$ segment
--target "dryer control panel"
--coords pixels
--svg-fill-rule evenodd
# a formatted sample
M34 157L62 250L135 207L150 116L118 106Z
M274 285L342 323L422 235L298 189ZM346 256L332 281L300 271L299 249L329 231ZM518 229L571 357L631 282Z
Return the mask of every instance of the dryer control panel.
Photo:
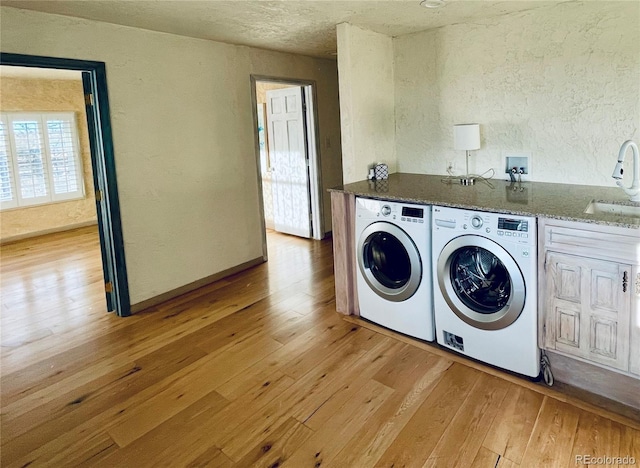
M401 225L430 225L430 219L431 207L424 205L414 205L374 199L356 198L356 215L358 219L383 220Z

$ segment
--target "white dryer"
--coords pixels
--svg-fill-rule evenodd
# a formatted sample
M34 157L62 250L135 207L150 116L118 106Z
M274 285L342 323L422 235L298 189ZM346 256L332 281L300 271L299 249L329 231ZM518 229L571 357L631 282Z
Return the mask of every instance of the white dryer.
M537 275L536 218L483 212L433 206L432 219L432 244L434 284L434 313L438 343L480 361L532 377L538 377L540 372L540 353L537 343Z
M356 198L355 240L357 261L357 293L359 304L360 316L385 327L416 338L431 341L435 340L432 306L431 255L430 233L431 229L431 206L426 206L362 198Z

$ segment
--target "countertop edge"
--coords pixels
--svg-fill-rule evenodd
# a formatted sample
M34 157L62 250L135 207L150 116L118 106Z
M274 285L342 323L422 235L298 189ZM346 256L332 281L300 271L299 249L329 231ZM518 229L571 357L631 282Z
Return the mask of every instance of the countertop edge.
M527 209L511 206L506 207L488 202L483 203L455 200L455 193L448 200L443 196L436 197L420 195L418 189L414 195L408 187L402 187L402 195L394 189L394 184L405 182L423 187L437 180L441 180L443 176L414 174L395 173L383 181L370 181L366 180L327 189L329 192L346 193L361 197L420 204L431 205L525 216L531 216L566 221L618 227L636 230L640 230L640 219L612 214L588 214L583 211L592 200L610 200L615 204L625 204L629 202L610 187L588 186L531 182L525 182L519 185L531 191L539 191L541 199L537 205L544 205L548 209L532 206ZM567 204L567 198L560 196L565 202L560 209L560 204L554 205L553 201L558 198L557 194L572 191L585 192ZM496 186L510 187L508 181L492 180L494 194L499 195ZM472 195L474 190L483 190L488 193L486 187L471 186L463 188L465 195ZM384 186L384 191L376 191L376 182Z

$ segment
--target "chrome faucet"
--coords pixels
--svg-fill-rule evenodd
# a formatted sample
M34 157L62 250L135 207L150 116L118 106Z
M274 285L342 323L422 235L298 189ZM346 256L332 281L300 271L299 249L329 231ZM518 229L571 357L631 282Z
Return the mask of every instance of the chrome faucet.
M621 146L618 157L618 161L615 167L612 177L616 180L616 184L623 189L626 194L630 196L630 200L634 202L640 202L640 155L637 144L631 140L627 140ZM633 154L633 176L632 185L628 188L623 186L622 180L623 176L623 163L625 158L626 152L629 147L631 147Z

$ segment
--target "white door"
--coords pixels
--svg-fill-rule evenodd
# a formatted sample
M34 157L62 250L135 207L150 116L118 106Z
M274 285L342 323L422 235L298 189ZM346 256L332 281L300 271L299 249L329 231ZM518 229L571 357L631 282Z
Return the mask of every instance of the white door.
M303 103L303 87L291 87L266 91L267 103L267 121L269 137L268 143L271 162L274 224L276 231L309 238L311 234L308 160Z

